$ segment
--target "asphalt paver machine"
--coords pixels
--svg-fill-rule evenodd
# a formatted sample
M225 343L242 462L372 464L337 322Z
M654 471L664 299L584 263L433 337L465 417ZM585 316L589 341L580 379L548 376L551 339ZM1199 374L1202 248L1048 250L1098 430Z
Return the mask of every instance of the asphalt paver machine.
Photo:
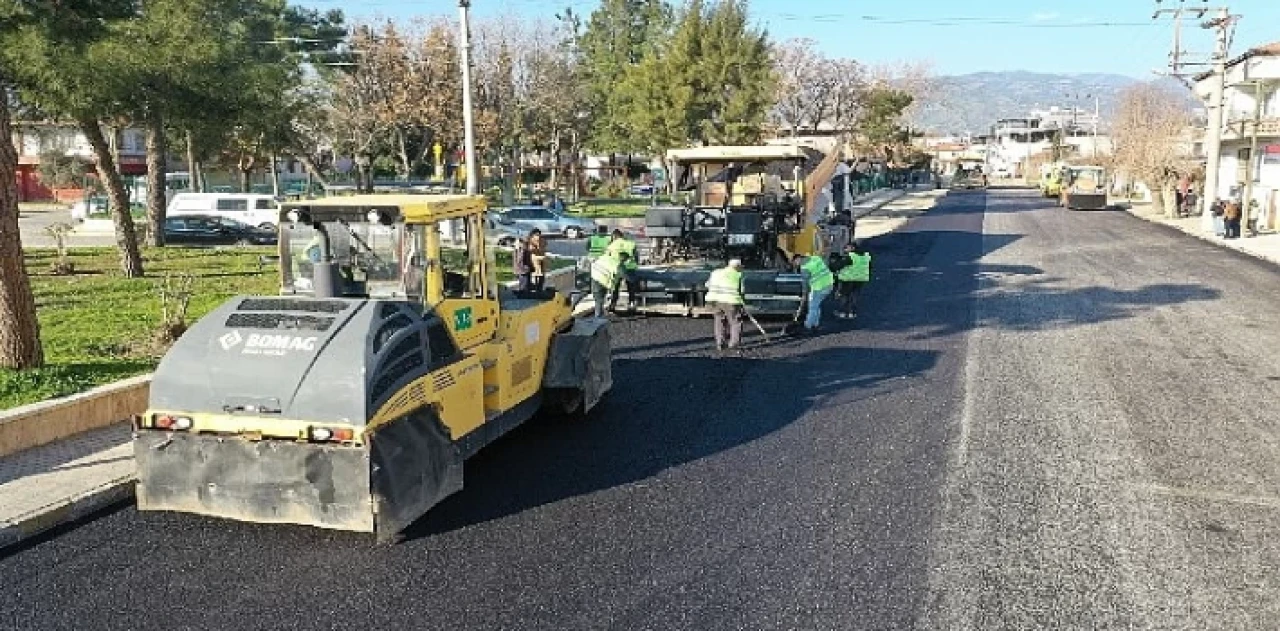
M709 313L703 299L710 273L734 257L743 260L747 311L762 315L794 315L803 299L802 277L790 266L793 254L824 254L832 248L840 249L849 237L848 226L829 226L824 213L831 198L830 185L838 164L838 153L826 155L799 145L767 145L759 146L717 146L670 150L666 156L679 190L689 193L689 204L647 208L639 268L635 273L638 284L637 308L641 311L691 316Z
M552 290L518 293L497 282L494 256L484 241L483 196L370 195L288 203L282 207L280 250L282 296L236 296L197 322L162 358L151 383L149 409L135 420L134 444L138 470L138 509L187 512L252 522L287 523L374 533L382 540L390 539L463 484L463 463L469 456L545 408L576 416L590 411L611 387L611 344L607 320L572 318L568 298Z

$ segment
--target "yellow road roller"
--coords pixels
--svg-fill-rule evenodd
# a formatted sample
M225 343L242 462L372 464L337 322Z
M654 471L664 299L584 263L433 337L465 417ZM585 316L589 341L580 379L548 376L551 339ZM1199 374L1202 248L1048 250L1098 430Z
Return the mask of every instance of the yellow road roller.
M611 342L607 320L573 318L569 296L554 289L520 292L498 282L494 254L484 238L486 200L481 196L369 195L294 202L281 207L279 252L281 295L234 297L195 323L164 356L151 381L149 409L135 420L134 447L138 470L137 503L140 510L178 511L252 522L298 524L376 534L379 540L389 540L462 485L465 459L544 409L585 416L611 388Z

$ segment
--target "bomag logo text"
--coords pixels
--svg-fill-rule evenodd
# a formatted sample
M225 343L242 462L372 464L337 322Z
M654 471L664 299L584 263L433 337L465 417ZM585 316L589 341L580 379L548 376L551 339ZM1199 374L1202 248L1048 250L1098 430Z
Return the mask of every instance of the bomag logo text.
M245 340L243 354L282 354L297 351L315 351L319 337L305 337L286 335L260 334L249 334Z

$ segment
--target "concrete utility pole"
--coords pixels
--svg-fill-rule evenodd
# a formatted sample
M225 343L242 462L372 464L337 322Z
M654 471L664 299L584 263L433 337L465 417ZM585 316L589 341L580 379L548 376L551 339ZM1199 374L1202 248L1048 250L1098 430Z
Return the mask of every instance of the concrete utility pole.
M1260 168L1261 161L1257 155L1258 149L1258 130L1261 120L1263 89L1262 81L1254 80L1254 100L1253 125L1250 136L1250 147L1245 184L1244 195L1242 202L1242 212L1246 225L1249 217L1255 176ZM1255 164L1260 165L1255 168Z
M1213 219L1210 210L1218 196L1219 174L1221 159L1221 139L1225 105L1224 101L1227 57L1228 57L1229 31L1232 19L1227 8L1221 8L1217 18L1204 23L1203 28L1217 28L1217 41L1213 61L1211 93L1208 105L1208 127L1204 145L1207 159L1204 192L1202 196L1202 228L1207 231L1213 230Z
M1092 129L1092 157L1096 160L1098 152L1098 132L1100 120L1100 98L1096 95L1094 96L1095 104L1095 108Z
M458 5L460 9L461 71L463 94L464 146L464 157L466 165L466 192L469 196L478 194L478 169L475 146L472 100L470 55L471 51L471 41L469 23L470 0L459 0Z

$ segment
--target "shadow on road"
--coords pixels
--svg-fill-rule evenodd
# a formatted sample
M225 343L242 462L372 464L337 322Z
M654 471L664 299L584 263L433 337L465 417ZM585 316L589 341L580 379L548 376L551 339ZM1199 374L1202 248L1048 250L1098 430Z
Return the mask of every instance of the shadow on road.
M937 352L844 346L831 346L812 353L757 359L697 357L656 357L615 360L615 388L605 404L584 423L539 422L522 427L467 462L464 490L439 505L404 534L410 539L433 535L496 519L550 503L660 476L665 470L742 446L789 426L815 406L821 406L834 397L873 395L869 388L930 370L937 363Z

